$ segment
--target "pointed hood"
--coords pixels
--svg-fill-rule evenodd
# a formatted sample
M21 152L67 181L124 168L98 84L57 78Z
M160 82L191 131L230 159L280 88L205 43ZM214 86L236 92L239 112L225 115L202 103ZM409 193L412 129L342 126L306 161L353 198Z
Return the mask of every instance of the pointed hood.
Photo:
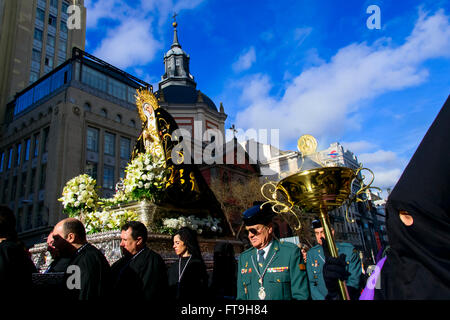
M386 207L387 215L387 226L390 248L387 261L382 273L382 289L385 293L387 299L450 299L450 97L449 97L424 137L396 185L389 196ZM399 213L402 209L414 218L412 226L407 226L400 221Z

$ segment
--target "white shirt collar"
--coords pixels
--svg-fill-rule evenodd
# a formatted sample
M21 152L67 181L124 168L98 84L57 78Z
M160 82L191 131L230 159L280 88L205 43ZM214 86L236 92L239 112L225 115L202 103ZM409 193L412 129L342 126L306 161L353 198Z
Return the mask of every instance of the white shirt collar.
M257 250L258 253L258 250L263 250L264 252L264 259L267 259L268 252L270 251L271 246L273 242L273 240L271 240L269 244L265 247L261 249L258 249Z

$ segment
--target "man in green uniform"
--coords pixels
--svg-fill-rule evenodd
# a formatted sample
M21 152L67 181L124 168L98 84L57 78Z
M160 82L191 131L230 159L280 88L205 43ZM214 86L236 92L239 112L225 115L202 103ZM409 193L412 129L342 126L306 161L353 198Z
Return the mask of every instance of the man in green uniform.
M306 273L306 267L302 262L300 249L295 245L291 243L281 243L275 239L274 240L272 218L274 214L270 205L265 205L261 208L262 202L255 202L254 206L245 211L243 215L243 221L245 225L252 248L245 251L239 256L237 286L237 300L282 300L301 299L305 300L309 298L309 292Z
M318 244L312 248L307 253L307 259L306 263L310 289L312 300L325 300L328 292L323 276L323 266L325 262L325 256L321 240L326 238L320 220L312 220L312 227L314 230L316 240ZM361 262L357 251L350 243L335 243L339 254L345 254L346 270L349 274L349 275L346 281L347 288L351 299L358 299L359 295L359 287L361 272ZM331 230L334 237L333 219L330 215Z

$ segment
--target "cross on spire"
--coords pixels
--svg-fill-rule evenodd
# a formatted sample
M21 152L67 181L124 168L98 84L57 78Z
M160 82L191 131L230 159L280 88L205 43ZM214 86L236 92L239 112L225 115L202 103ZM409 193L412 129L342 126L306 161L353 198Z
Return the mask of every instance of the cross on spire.
M235 124L232 124L230 128L228 129L232 130L233 134L233 137L236 138L236 134L238 131L235 126Z
M174 19L174 23L176 23L176 18L178 14L175 12L174 13L172 17Z

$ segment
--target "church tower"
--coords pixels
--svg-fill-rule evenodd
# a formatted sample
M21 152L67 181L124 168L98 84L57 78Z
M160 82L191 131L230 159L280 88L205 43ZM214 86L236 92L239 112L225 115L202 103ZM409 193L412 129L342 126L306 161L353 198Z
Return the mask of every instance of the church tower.
M184 129L190 132L192 138L200 142L205 140L204 134L208 129L217 130L224 136L225 131L224 124L227 117L221 104L219 109L212 100L205 94L197 89L197 84L190 72L189 64L190 60L190 56L182 49L178 39L177 26L177 22L173 22L173 42L170 48L164 56L164 72L159 83L158 90L155 94L159 101L159 104L171 114L177 123L179 127ZM206 140L210 140L209 136Z
M173 42L169 51L165 54L164 58L165 72L159 85L159 89L172 85L177 85L188 86L196 88L196 84L193 77L190 73L189 68L189 60L190 58L188 54L182 50L180 43L178 42L177 27L177 22L173 22L174 32Z

